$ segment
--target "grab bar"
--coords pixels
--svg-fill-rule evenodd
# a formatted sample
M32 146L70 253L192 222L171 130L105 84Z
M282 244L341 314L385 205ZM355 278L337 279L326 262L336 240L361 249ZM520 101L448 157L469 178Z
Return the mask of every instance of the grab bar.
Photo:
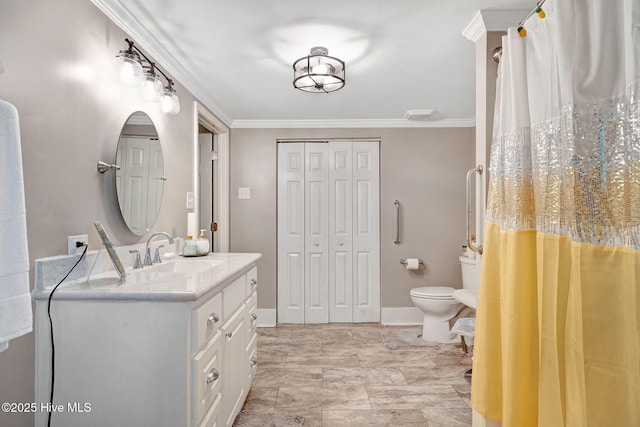
M476 241L476 236L471 233L471 198L470 183L470 179L473 173L477 173L481 175L483 172L483 166L479 165L476 167L471 169L467 172L466 191L466 202L467 214L466 218L467 226L467 247L474 252L481 254L483 253L483 245L473 246Z
M396 217L395 235L394 244L398 244L400 243L399 236L399 209L400 205L398 199L394 201Z

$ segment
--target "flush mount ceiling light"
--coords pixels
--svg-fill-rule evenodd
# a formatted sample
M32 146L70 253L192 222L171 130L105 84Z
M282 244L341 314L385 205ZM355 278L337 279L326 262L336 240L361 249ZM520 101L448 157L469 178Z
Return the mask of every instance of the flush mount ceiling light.
M293 65L294 75L293 86L298 89L308 92L321 93L329 93L341 89L345 84L345 66L344 62L337 58L328 56L328 49L324 47L314 47L310 50L310 54L295 61Z
M177 114L180 110L179 98L173 88L174 82L163 72L145 55L135 46L133 41L125 39L128 44L128 49L120 51L116 57L120 65L120 78L123 83L128 86L133 87L142 85L141 92L142 99L151 102L156 102L160 101L161 110L166 113L173 114ZM167 83L164 89L160 78L156 72L163 76Z

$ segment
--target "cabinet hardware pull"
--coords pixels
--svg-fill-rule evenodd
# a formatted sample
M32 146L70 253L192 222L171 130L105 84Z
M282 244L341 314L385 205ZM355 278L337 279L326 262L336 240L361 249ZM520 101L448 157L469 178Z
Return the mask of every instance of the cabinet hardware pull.
M250 362L250 366L252 366L252 367L257 365L257 360L254 356L253 358L251 358Z
M253 321L257 320L257 315L256 313L252 313L251 316L250 316Z
M206 381L207 383L208 384L213 382L219 378L219 372L214 368L213 368L208 372Z
M257 280L255 279L251 279L250 282L251 286L256 286L257 284Z
M231 338L233 334L232 332L228 332L230 333L226 333L225 336L229 338Z
M207 321L207 325L210 325L219 321L219 317L214 313L212 313L208 316Z

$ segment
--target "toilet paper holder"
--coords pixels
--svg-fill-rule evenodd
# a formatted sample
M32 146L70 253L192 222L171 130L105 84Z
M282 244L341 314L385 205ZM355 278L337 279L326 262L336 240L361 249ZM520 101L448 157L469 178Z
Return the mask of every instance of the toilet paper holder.
M399 260L400 264L406 265L407 263L406 259L403 258ZM419 263L419 265L425 266L425 265L422 259L418 259Z

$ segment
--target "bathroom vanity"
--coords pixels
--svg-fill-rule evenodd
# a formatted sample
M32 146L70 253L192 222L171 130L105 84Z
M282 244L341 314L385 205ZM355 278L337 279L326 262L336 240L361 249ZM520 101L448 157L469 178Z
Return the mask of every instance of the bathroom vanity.
M211 254L205 257L183 258L128 272L127 280L119 285L114 270L92 275L88 283L85 277L63 283L54 294L51 305L55 342L55 391L51 426L190 426L197 427L230 426L242 407L256 370L257 282L256 263L261 254ZM36 426L46 426L51 379L51 346L47 304L50 291L64 268L37 261L36 266L36 286L33 295L36 305Z

